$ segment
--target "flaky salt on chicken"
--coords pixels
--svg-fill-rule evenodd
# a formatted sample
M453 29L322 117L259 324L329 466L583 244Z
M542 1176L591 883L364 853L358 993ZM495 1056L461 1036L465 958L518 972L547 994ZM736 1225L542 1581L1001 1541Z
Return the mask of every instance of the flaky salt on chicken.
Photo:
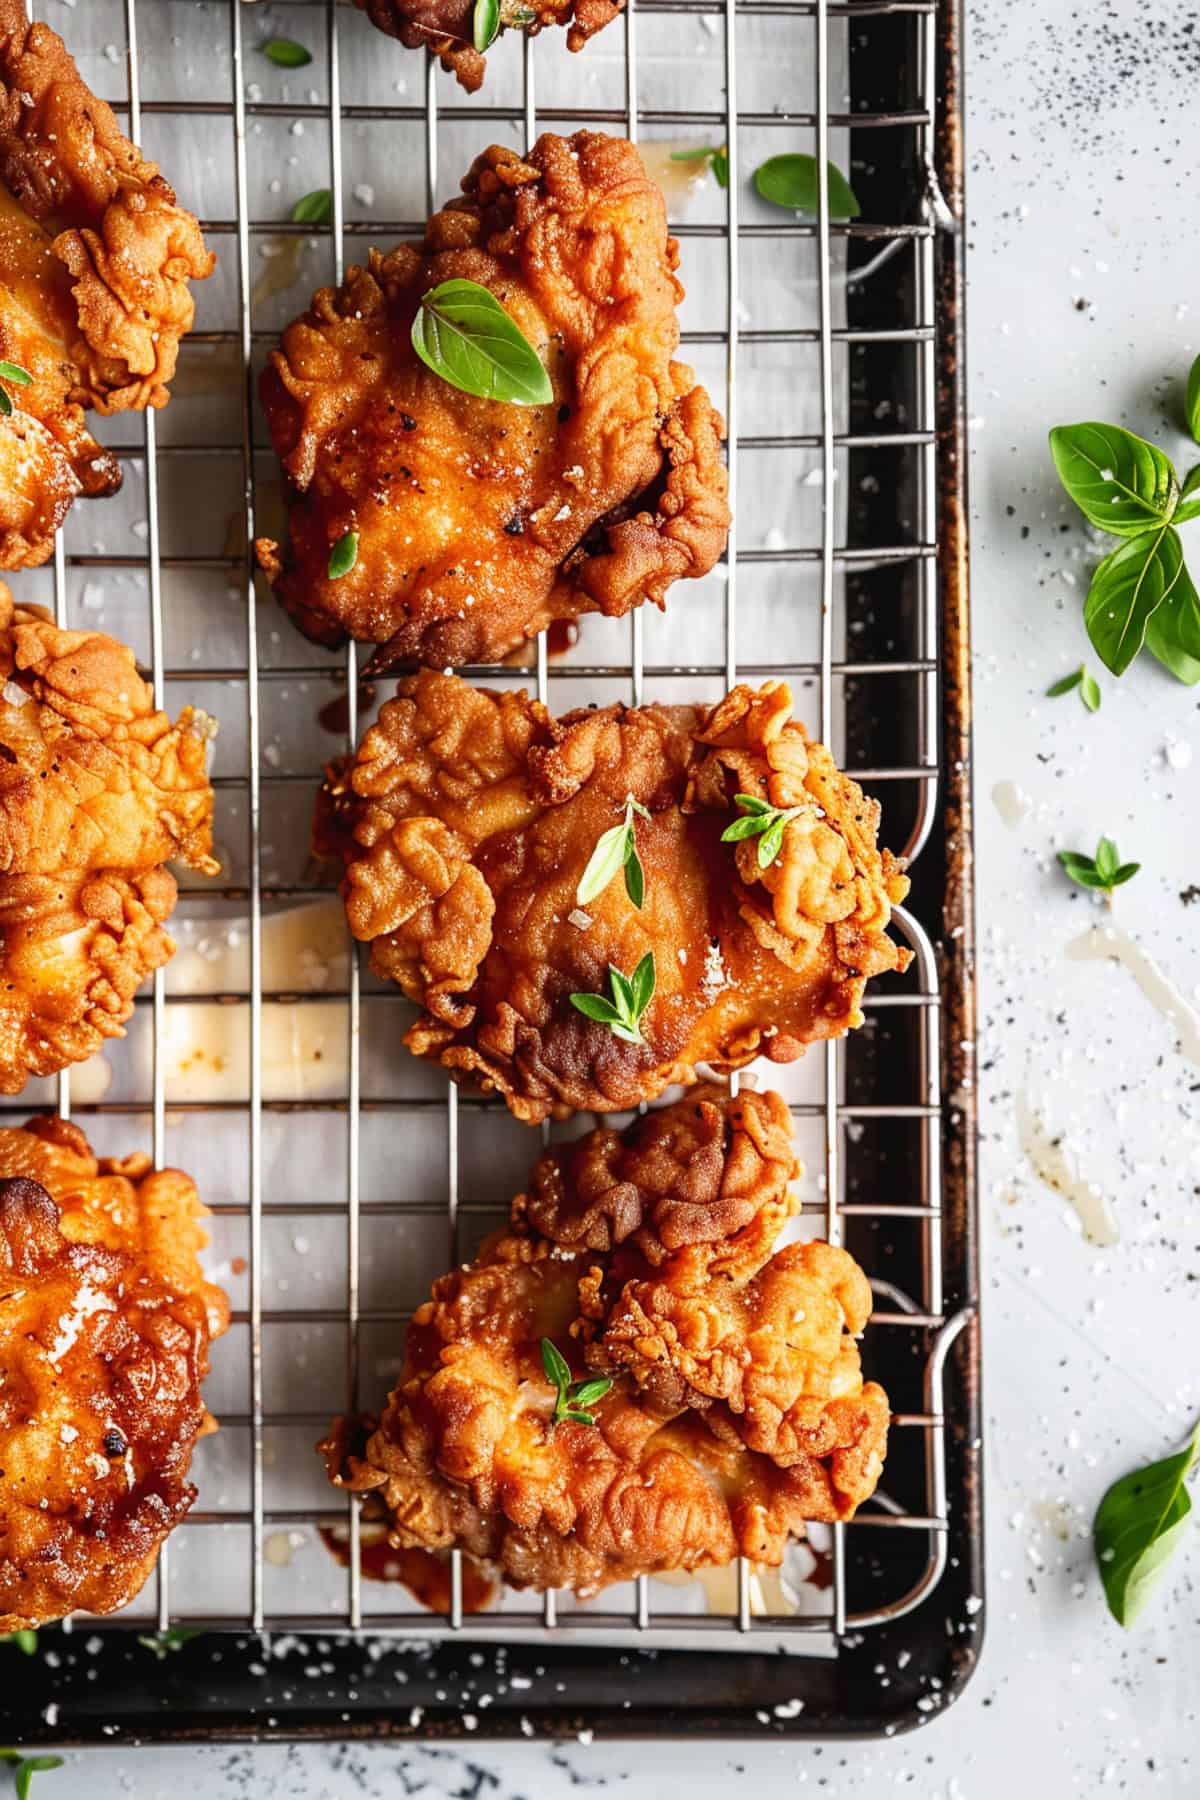
M870 1286L849 1253L824 1243L775 1244L795 1205L788 1185L797 1173L787 1108L777 1095L703 1087L684 1100L639 1118L622 1134L605 1128L545 1152L513 1206L511 1227L488 1238L473 1262L440 1278L408 1327L403 1371L381 1417L339 1419L320 1449L334 1484L368 1496L364 1517L385 1521L396 1548L460 1549L516 1587L568 1587L585 1596L635 1575L726 1564L739 1554L772 1566L807 1522L845 1520L873 1493L882 1469L890 1414L883 1389L863 1380L857 1342L871 1311ZM565 1358L573 1382L611 1380L607 1393L566 1408L592 1420L566 1417L543 1365L544 1338Z
M667 234L665 204L631 143L582 131L569 139L544 134L527 158L495 145L475 160L458 198L427 222L424 245L404 244L349 272L341 288L319 290L309 312L288 327L261 380L262 405L287 481L290 542L257 541L258 558L282 604L310 637L334 645L348 636L380 645L373 671L418 661L438 668L498 659L550 624L594 610L616 617L647 600L661 606L672 582L707 574L724 550L729 522L720 419L689 367L671 360L679 343L677 245ZM455 277L489 288L533 346L551 378L553 403L528 406L475 397L452 386L418 359L410 339L414 315L425 293ZM353 532L357 555L350 572L330 576L331 550Z
M120 464L87 430L84 408L105 413L165 405L181 337L191 328L194 311L188 280L206 277L214 265L192 214L183 209L159 172L123 134L110 107L87 88L61 38L45 24L31 24L22 0L0 0L0 358L31 378L26 385L0 375L13 410L0 416L0 569L18 569L43 563L74 497L110 494L120 485Z
M175 724L154 706L151 690L138 673L132 652L103 633L59 630L42 607L18 607L0 582L0 1093L18 1093L30 1076L45 1076L84 1059L121 1032L142 979L169 959L175 946L163 928L176 902L176 881L164 864L175 859L209 875L219 870L210 853L213 796L206 769L212 722L188 706Z
M377 27L409 48L423 49L440 60L442 67L453 74L468 93L480 89L486 70L486 56L474 47L475 0L354 0ZM574 53L582 49L589 39L624 11L625 0L528 0L499 0L499 29L516 29L533 37L547 26L566 26L568 48Z
M77 1124L41 1117L22 1129L0 1129L0 1578L0 1632L38 1626L78 1609L105 1614L127 1603L142 1587L169 1532L187 1512L196 1494L187 1477L195 1441L216 1427L201 1398L211 1342L230 1321L226 1295L203 1277L197 1254L208 1241L200 1222L207 1214L189 1177L176 1170L154 1170L147 1154L97 1160Z
M908 955L886 935L892 906L903 898L908 883L890 852L876 848L879 809L793 718L788 686L738 687L716 706L614 706L555 718L524 692L484 692L455 677L426 672L405 681L365 738L351 768L331 771L317 825L317 847L345 858L344 898L352 933L371 944L371 966L423 1007L404 1039L410 1049L506 1100L516 1116L532 1123L580 1109L623 1110L695 1078L698 1064L735 1070L761 1054L780 1064L860 1023L866 979L907 965ZM621 821L629 797L646 810L632 826L645 881L640 910L619 876L581 905L579 885L600 838ZM578 1010L572 995L608 996L612 968L629 977L650 954L656 983L634 1041ZM760 867L758 839L722 843L741 793L789 813L774 860Z

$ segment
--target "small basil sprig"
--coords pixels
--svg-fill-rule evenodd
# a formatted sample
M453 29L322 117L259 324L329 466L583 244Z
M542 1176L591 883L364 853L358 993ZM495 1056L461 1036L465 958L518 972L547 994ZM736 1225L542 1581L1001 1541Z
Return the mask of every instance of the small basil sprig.
M334 580L342 578L352 570L357 562L359 543L358 533L354 531L347 531L336 541L331 550L327 568L328 579Z
M436 374L456 388L480 398L531 406L549 404L554 398L549 376L532 345L487 287L466 278L453 278L425 293L412 324L411 340L418 357Z
M685 151L671 152L670 161L680 163L707 162L718 186L727 190L729 183L729 167L728 150L725 144L717 146L703 146Z
M1072 851L1058 851L1058 860L1071 880L1083 887L1103 891L1111 897L1112 890L1133 878L1142 866L1138 863L1121 863L1115 843L1109 837L1101 837L1094 858Z
M17 1630L11 1633L0 1635L0 1643L11 1644L26 1655L33 1655L37 1653L38 1647L38 1634L36 1630L27 1628Z
M26 1756L22 1751L13 1749L1 1749L0 1761L16 1765L14 1779L14 1790L18 1800L28 1800L34 1773L54 1770L64 1766L64 1760L61 1756L45 1754Z
M290 217L292 222L311 224L329 223L332 218L332 191L328 189L321 189L310 192L296 201L291 210Z
M1200 515L1200 463L1180 482L1171 460L1154 445L1119 426L1095 422L1053 428L1050 434L1051 453L1064 488L1091 524L1122 541L1094 570L1084 609L1085 626L1096 651L1111 672L1120 676L1144 646L1179 680L1190 686L1200 681L1200 600L1184 562L1177 526ZM1186 406L1189 426L1200 439L1200 362L1198 358L1189 376Z
M577 889L576 895L577 905L584 906L603 891L619 871L623 868L627 893L635 908L641 909L644 897L644 873L636 845L635 813L648 821L651 816L647 808L628 794L623 821L604 832L598 840Z
M604 1377L572 1379L570 1367L551 1339L541 1339L541 1356L544 1371L548 1380L557 1391L551 1422L554 1427L566 1419L589 1426L595 1426L595 1418L588 1408L608 1393L613 1386L613 1379Z
M782 847L785 828L788 822L808 809L803 805L785 809L778 808L756 796L739 793L734 798L746 816L738 819L722 833L721 842L733 842L758 837L757 860L760 869L765 869L775 861Z
M612 996L611 1000L598 995L572 992L569 1003L589 1019L608 1025L615 1036L634 1044L645 1043L639 1025L655 991L656 973L653 951L648 951L638 963L631 978L609 965L608 973Z
M1170 1557L1178 1547L1192 1505L1185 1481L1200 1459L1200 1421L1183 1450L1122 1477L1105 1491L1093 1523L1094 1547L1109 1610L1120 1625L1129 1627L1139 1614Z
M0 361L0 381L5 381L21 387L28 386L32 380L31 374L22 367L7 361ZM0 416L10 416L14 410L11 397L4 388L0 386Z
M756 169L754 179L756 188L761 197L775 205L791 210L816 215L819 209L819 164L814 156L802 153L785 153L768 159ZM847 178L830 161L827 166L828 217L837 220L847 220L860 216L860 205Z
M311 63L313 59L310 51L298 42L288 38L277 37L266 40L259 47L261 53L275 65L287 68L296 68L303 67Z
M1079 668L1051 685L1046 691L1047 697L1057 698L1078 688L1083 706L1090 712L1098 711L1101 704L1101 691L1098 684L1084 663Z

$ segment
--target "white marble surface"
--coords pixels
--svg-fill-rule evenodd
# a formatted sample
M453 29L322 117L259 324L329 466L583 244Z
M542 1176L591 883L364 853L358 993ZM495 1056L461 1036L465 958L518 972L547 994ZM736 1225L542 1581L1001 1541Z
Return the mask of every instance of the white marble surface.
M973 560L981 942L983 1157L990 1618L982 1667L960 1704L921 1733L883 1745L691 1744L202 1750L80 1753L43 1791L152 1800L187 1785L197 1799L402 1795L555 1799L591 1787L668 1800L814 1790L830 1797L896 1788L944 1800L1106 1792L1179 1797L1200 1792L1200 1537L1178 1561L1138 1630L1125 1635L1107 1618L1091 1563L1086 1524L1105 1483L1138 1459L1162 1451L1200 1407L1200 1223L1196 1067L1178 1053L1173 1032L1120 967L1067 961L1064 948L1092 919L1091 902L1057 874L1055 847L1088 848L1106 830L1144 870L1119 896L1119 920L1193 1004L1200 989L1200 905L1188 911L1179 894L1200 877L1200 699L1146 666L1104 685L1102 712L1088 717L1074 696L1048 702L1042 690L1086 653L1079 614L1089 549L1075 516L1060 500L1044 448L1049 424L1088 415L1126 421L1186 456L1175 422L1182 376L1200 344L1200 294L1196 294L1195 89L1200 43L1185 0L977 0L968 45ZM1040 1183L1018 1147L1014 1107L1022 1093L1063 1139L1070 1159L1111 1200L1120 1242L1105 1249L1085 1244L1063 1200ZM997 781L1016 781L1033 803L1018 829L1004 825L989 796ZM1198 751L1190 768L1163 760L1171 744Z

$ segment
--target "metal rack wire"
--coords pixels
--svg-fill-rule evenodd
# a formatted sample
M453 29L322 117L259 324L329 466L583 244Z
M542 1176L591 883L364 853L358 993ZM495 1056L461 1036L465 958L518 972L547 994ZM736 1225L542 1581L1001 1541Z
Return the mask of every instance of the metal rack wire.
M450 1608L444 1618L404 1605L388 1611L364 1610L358 1510L352 1509L343 1613L271 1612L264 1576L268 1527L314 1523L314 1511L267 1507L264 1434L277 1425L323 1427L324 1415L265 1406L264 1337L274 1322L344 1324L347 1404L359 1404L361 1331L406 1315L362 1303L363 1220L394 1209L363 1200L360 1173L363 1118L382 1109L401 1117L442 1109L445 1121L446 1208L407 1204L406 1211L446 1219L452 1258L460 1258L460 1227L478 1208L460 1194L460 1122L480 1106L448 1084L444 1099L363 1097L364 980L352 959L347 993L288 1002L346 1006L347 1094L311 1106L347 1116L344 1196L321 1204L345 1219L347 1278L344 1310L268 1307L263 1223L290 1206L265 1198L264 1116L293 1104L266 1096L262 1067L265 1008L285 999L264 988L263 903L322 892L307 882L263 882L264 807L287 782L309 779L264 771L260 700L266 684L318 673L310 662L260 664L259 625L251 554L164 555L157 474L160 459L211 454L238 457L246 546L255 538L254 352L276 335L253 328L251 231L313 231L250 217L249 122L281 115L318 123L328 132L333 278L341 280L347 246L421 231L420 220L347 221L343 201L343 127L348 120L392 119L423 124L427 207L436 204L440 126L447 121L520 123L530 144L543 126L608 123L636 141L643 126L684 126L724 133L730 161L724 224L674 226L683 242L718 235L726 245L725 331L685 333L685 342L725 345L730 492L735 519L728 550L723 662L646 664L642 613L631 614L627 662L550 664L543 638L528 670L545 700L553 683L622 678L635 705L649 676L737 678L779 672L814 682L820 735L828 741L839 727L837 682L877 673L912 678L918 699L915 758L851 771L867 783L910 782L917 806L905 854L915 861L931 835L940 801L933 209L926 203L917 222L833 222L824 192L815 222L739 218L739 132L749 127L811 127L819 166L829 161L832 131L913 130L920 159L931 161L936 89L935 0L646 0L624 13L625 109L538 108L538 42L524 41L522 107L439 103L436 64L428 63L422 107L348 104L342 93L341 34L366 27L331 0L307 0L326 33L329 103L284 104L248 99L247 11L234 0L227 7L232 91L227 101L160 101L140 90L137 0L124 0L128 80L125 109L132 134L153 114L226 120L233 130L236 218L202 220L206 235L237 258L238 328L195 333L195 344L236 346L244 373L239 444L160 446L153 413L145 414L143 445L118 454L145 457L148 531L144 557L71 553L56 545L53 588L59 620L67 621L67 568L143 569L147 582L152 679L159 705L170 681L229 680L226 666L168 667L164 647L163 573L188 568L227 570L245 586L245 768L217 784L244 796L249 842L248 880L215 888L221 899L244 904L249 944L249 987L217 997L239 1007L249 1044L249 1099L219 1103L245 1117L248 1198L247 1221L248 1300L234 1317L249 1333L245 1410L224 1410L225 1427L247 1434L249 1504L193 1511L188 1527L242 1525L249 1533L249 1577L244 1612L211 1620L190 1609L181 1622L246 1627L478 1635L506 1639L556 1631L624 1633L643 1646L669 1640L761 1648L762 1634L795 1640L859 1631L904 1616L936 1586L945 1568L948 1506L943 1382L948 1354L966 1316L943 1313L941 1003L933 944L920 918L902 911L896 922L916 954L916 980L902 991L871 995L868 1011L910 1010L915 1020L919 1087L906 1101L846 1099L843 1046L824 1047L822 1097L793 1108L823 1128L824 1199L807 1207L835 1243L853 1220L911 1220L920 1237L920 1287L910 1293L878 1277L872 1330L923 1356L921 1407L895 1415L896 1433L920 1435L923 1472L918 1506L884 1498L834 1533L827 1615L752 1617L750 1570L740 1564L733 1617L663 1611L643 1577L627 1612L606 1605L573 1610L565 1623L553 1593L538 1612L464 1616L462 1569L454 1554ZM830 25L901 13L915 17L920 49L920 105L849 114L830 110ZM717 16L726 96L724 112L651 109L639 106L638 17L673 13ZM782 446L820 454L820 541L770 550L737 542L739 455ZM738 658L738 571L765 561L813 565L819 577L819 654L804 661L744 662ZM902 446L918 456L918 510L911 541L862 547L839 544L836 472L841 453ZM782 114L738 111L738 20L756 15L812 20L815 46L811 111ZM740 358L744 345L814 344L819 366L822 424L818 433L739 434ZM911 245L916 264L917 317L913 323L861 330L835 323L833 246L839 238ZM910 346L917 363L917 415L905 430L837 432L834 347L869 343ZM813 239L818 267L818 323L749 329L740 322L740 246L762 237ZM919 587L914 642L889 660L859 659L839 650L839 576L892 564L912 566ZM859 1121L913 1121L920 1134L920 1197L848 1199L843 1133ZM846 1574L849 1533L921 1534L928 1551L916 1576L869 1608L849 1603ZM155 1049L149 1109L155 1163L165 1162L169 1103L161 1053L166 1009L190 998L168 995L161 971L148 1001ZM156 1608L160 1626L179 1619L166 1551L157 1570ZM353 645L344 660L350 746L358 739L358 666ZM100 1101L79 1111L146 1113L144 1102ZM513 678L508 666L463 671L476 679ZM172 1114L213 1105L170 1096ZM60 1078L59 1112L70 1113L70 1081Z

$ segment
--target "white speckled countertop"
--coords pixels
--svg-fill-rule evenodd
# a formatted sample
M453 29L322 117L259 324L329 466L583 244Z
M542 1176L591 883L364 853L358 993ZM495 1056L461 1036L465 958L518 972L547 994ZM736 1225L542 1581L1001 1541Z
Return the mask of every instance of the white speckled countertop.
M1200 345L1200 293L1196 292L1195 97L1200 41L1187 0L980 0L971 10L967 65L970 232L969 323L981 973L984 1269L990 1605L983 1665L959 1704L924 1731L884 1745L687 1744L247 1749L80 1753L42 1792L149 1800L187 1788L197 1799L408 1795L556 1799L584 1788L693 1800L813 1789L831 1797L899 1788L935 1800L1008 1800L1011 1793L1192 1796L1200 1791L1200 1536L1179 1558L1136 1632L1123 1634L1106 1615L1091 1560L1087 1523L1104 1485L1139 1459L1162 1452L1200 1408L1200 1068L1177 1050L1177 1034L1120 966L1068 960L1066 947L1098 914L1057 872L1056 847L1089 849L1107 831L1143 871L1118 897L1118 921L1192 1005L1200 995L1200 910L1180 898L1200 876L1200 699L1146 664L1116 683L1105 675L1101 713L1041 695L1087 651L1080 616L1089 550L1076 514L1059 495L1044 444L1049 424L1094 416L1125 422L1186 456L1176 422L1183 375ZM1085 1242L1070 1207L1038 1179L1017 1140L1021 1097L1109 1203L1120 1241L1103 1248ZM1031 803L1014 828L992 803L994 785L1014 782Z

